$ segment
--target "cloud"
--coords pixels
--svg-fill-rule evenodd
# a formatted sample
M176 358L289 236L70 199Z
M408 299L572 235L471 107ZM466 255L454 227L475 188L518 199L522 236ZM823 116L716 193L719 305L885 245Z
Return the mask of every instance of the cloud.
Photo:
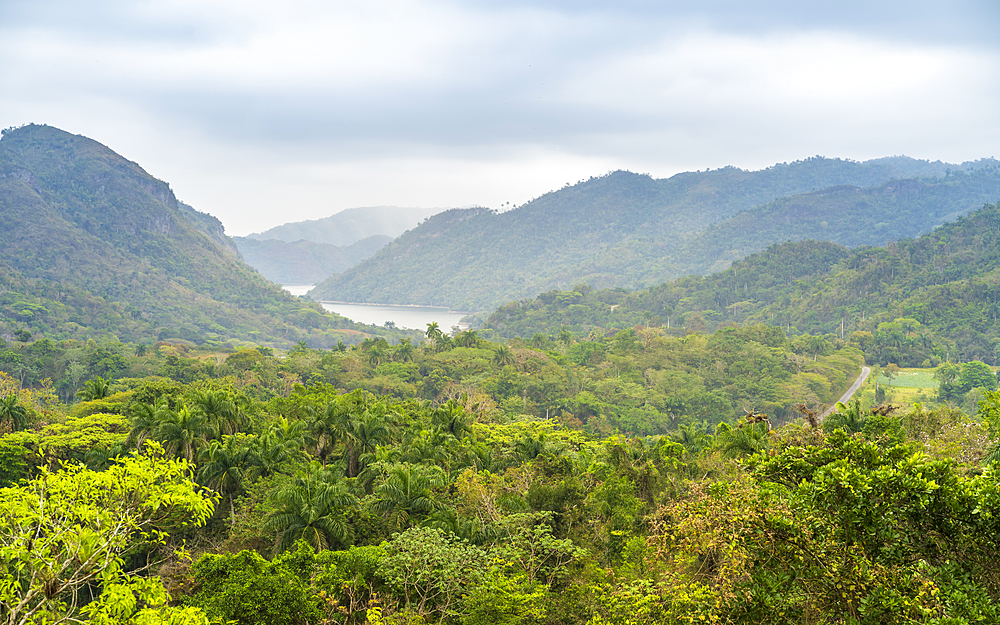
M221 218L236 234L266 227L297 212L310 219L356 205L402 204L435 206L520 203L567 182L620 167L666 176L685 169L724 166L759 167L816 154L857 158L897 154L956 160L990 156L1000 134L992 120L998 104L997 4L990 2L906 2L861 3L592 1L462 2L404 0L267 2L204 0L90 2L9 0L0 6L0 53L2 126L31 121L55 125L102 141L171 183L183 198Z

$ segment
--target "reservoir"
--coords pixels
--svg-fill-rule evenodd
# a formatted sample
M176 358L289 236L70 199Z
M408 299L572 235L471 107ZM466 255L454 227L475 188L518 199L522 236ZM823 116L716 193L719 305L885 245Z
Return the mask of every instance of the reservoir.
M449 333L452 327L459 325L459 320L468 313L452 311L444 307L363 304L332 302L320 302L325 309L360 323L382 326L389 321L395 323L396 327L425 331L428 323L436 322L444 333ZM282 285L292 295L305 295L314 285Z

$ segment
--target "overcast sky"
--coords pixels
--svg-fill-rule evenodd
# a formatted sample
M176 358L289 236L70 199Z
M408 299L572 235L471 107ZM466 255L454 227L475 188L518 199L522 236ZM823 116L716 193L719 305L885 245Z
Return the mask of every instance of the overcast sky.
M325 217L347 207L383 205L452 207L517 205L565 184L620 168L665 177L684 171L733 165L751 170L815 155L857 159L896 155L956 162L1000 155L1000 3L993 0L937 2L692 0L687 2L578 0L526 2L399 0L0 0L0 126L45 123L98 140L170 184L180 199L221 219L230 234L243 235L286 222Z

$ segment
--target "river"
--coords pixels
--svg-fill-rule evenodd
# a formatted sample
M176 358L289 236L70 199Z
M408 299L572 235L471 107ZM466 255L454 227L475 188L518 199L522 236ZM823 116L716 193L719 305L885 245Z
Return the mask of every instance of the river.
M409 305L385 305L332 302L321 302L322 306L327 310L338 314L360 323L382 326L387 322L392 322L399 328L426 330L428 323L436 322L444 333L448 333L453 326L459 326L459 320L468 313L453 311L443 307L436 307ZM297 296L305 295L314 285L282 285L288 292Z

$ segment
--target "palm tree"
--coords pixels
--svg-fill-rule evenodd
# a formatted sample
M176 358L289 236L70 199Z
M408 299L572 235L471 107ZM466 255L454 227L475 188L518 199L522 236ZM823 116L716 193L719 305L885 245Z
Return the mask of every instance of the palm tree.
M711 438L708 433L705 422L691 422L684 425L679 426L677 432L671 436L671 440L684 446L689 453L696 453L702 449L711 442Z
M440 405L432 414L432 423L444 432L453 436L457 439L459 439L472 432L470 419L464 407L453 399L449 399L448 401Z
M233 502L234 493L242 491L245 480L254 476L259 470L259 460L250 446L241 444L237 436L226 436L223 443L214 439L199 454L200 467L198 473L199 482L221 493L228 495L231 513L234 509ZM235 524L235 515L231 518Z
M462 347L477 347L479 343L479 339L475 331L467 330L468 331L460 332L455 338L455 343Z
M846 405L842 402L837 402L836 407L836 412L827 417L823 424L825 430L830 431L837 429L843 429L849 434L853 434L861 431L867 419L862 413L860 402L859 398L854 398Z
M442 466L448 469L453 456L450 443L455 443L455 438L445 435L439 428L431 431L425 429L408 441L402 455L404 460L415 464L434 465Z
M274 550L279 553L287 549L299 539L303 539L317 551L335 546L346 547L352 537L350 527L342 511L348 507L357 505L357 498L351 493L343 480L337 480L331 471L314 461L289 484L276 492L273 498L280 508L266 517L264 529L280 532Z
M207 444L208 440L216 436L216 430L207 416L199 410L190 410L184 403L179 403L176 410L167 409L163 412L155 431L155 438L163 443L166 451L183 458L189 462L193 461L199 449Z
M192 407L199 410L224 434L231 435L241 431L245 425L246 419L232 395L224 391L196 391L190 397Z
M426 517L433 513L438 506L438 498L433 489L444 487L446 483L445 475L439 467L401 463L390 468L382 482L376 486L373 493L375 497L372 507L373 511L382 514L399 528L409 525L413 517Z
M0 423L9 423L11 431L18 431L24 429L28 423L28 413L26 408L18 403L17 396L12 393L0 400Z
M263 477L279 471L283 465L303 456L305 445L305 424L300 421L289 422L286 418L281 418L278 422L254 439L251 448L259 460L260 472Z
M736 427L732 427L727 424L722 423L716 433L715 440L719 445L723 455L727 457L734 457L751 455L767 449L769 445L768 429L765 423L740 424Z
M334 451L340 438L340 417L336 401L329 403L325 409L321 411L307 407L305 420L306 428L306 441L312 455L320 459L321 463L326 464L326 460Z
M376 342L367 350L367 356L369 364L373 369L377 369L380 364L386 359L389 353L388 347L383 338L378 341Z
M442 508L431 515L423 525L453 534L460 539L472 544L483 544L488 540L496 537L493 532L485 532L483 526L478 520L461 515L449 508Z
M348 477L356 477L359 470L359 460L363 454L373 453L378 445L388 439L389 433L384 414L379 414L379 409L367 409L360 415L346 420L343 427Z
M89 401L97 399L105 399L110 393L110 384L100 376L96 376L85 383L83 388L75 394L83 401Z
M491 361L495 366L502 367L508 365L513 365L515 361L512 351L507 345L499 345L495 351Z
M433 342L437 342L443 337L443 333L440 329L438 322L432 322L427 324L427 329L425 335L427 338Z
M393 360L401 362L408 362L413 360L414 348L409 337L401 339L393 354Z

